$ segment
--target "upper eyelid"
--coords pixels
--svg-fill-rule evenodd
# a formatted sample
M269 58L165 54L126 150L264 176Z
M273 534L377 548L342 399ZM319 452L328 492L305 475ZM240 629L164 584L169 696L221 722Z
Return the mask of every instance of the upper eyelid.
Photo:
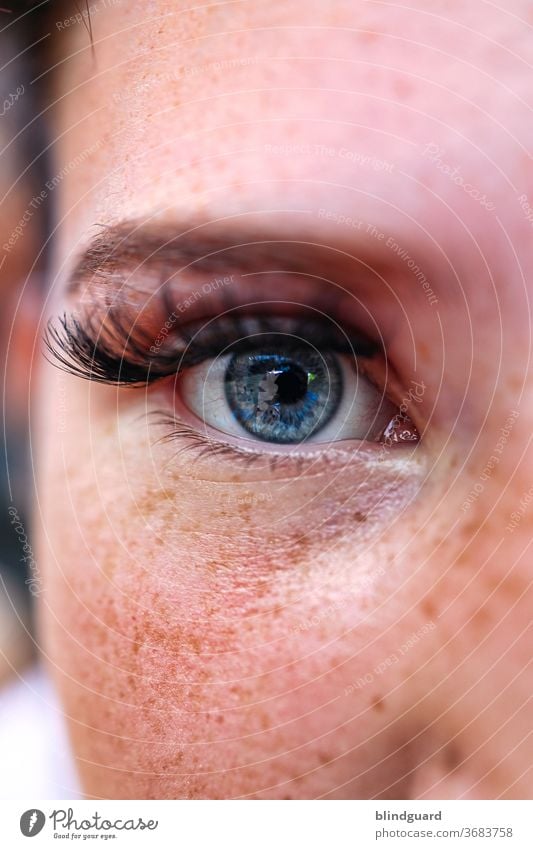
M142 222L132 221L105 228L80 258L72 271L66 303L67 309L122 310L135 322L135 310L164 302L160 324L194 289L198 289L218 275L233 275L236 279L230 288L241 290L243 299L248 291L261 297L263 291L288 292L300 290L300 299L345 317L353 327L358 326L370 337L379 340L383 349L391 350L399 331L407 322L402 294L413 290L413 281L406 279L406 263L371 236L334 232L330 244L309 240L309 233L296 232L291 240L291 230L270 234L265 227L262 232L247 226L245 215L226 219L222 222L199 222L182 221L146 225ZM202 297L188 311L188 315L204 315L204 301ZM409 248L409 257L418 258L420 252L407 236L401 243ZM219 302L224 307L222 291Z
M107 322L105 330L89 316L84 322L73 316L64 315L48 324L44 339L47 358L64 370L76 376L98 382L119 385L141 386L178 373L181 369L204 360L233 343L241 334L246 340L246 330L251 331L251 327L246 328L246 317L236 320L227 315L218 319L218 324L226 319L225 340L215 318L209 342L195 343L193 333L189 338L182 336L180 341L166 349L161 348L152 354L151 338L139 328L132 334L121 322L120 313L110 311L109 316L114 317L114 323ZM338 328L327 328L324 320L322 328L317 320L292 318L289 325L285 316L277 321L275 316L265 316L256 319L254 330L264 336L283 333L282 326L289 338L312 336L322 332L321 346L344 350L358 357L374 357L380 350L379 346L359 334L351 334ZM186 358L185 353L189 344L190 357Z

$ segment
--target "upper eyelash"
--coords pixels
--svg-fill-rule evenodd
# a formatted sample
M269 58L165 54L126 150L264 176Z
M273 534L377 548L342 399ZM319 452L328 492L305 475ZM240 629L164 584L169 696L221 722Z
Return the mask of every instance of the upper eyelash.
M78 377L106 384L128 386L145 386L165 377L178 374L185 369L228 351L244 350L253 347L247 337L260 333L264 345L270 334L277 334L284 333L310 341L316 348L334 350L340 353L350 353L355 357L369 358L376 355L381 348L375 342L352 332L345 331L333 322L265 315L259 316L244 316L230 313L211 320L173 328L165 346L158 347L154 353L151 337L137 325L132 333L124 325L117 313L109 311L104 325L89 316L82 322L74 316L64 315L49 322L44 337L47 359L65 371ZM285 323L285 330L279 330Z
M44 342L48 360L68 373L81 378L108 384L142 386L168 375L167 369L162 370L163 364L160 356L159 361L155 360L151 369L145 352L149 349L149 339L146 348L139 339L140 330L134 338L114 319L110 327L96 329L93 319L89 318L82 324L75 316L64 315L48 323L44 336ZM129 352L127 358L125 343Z

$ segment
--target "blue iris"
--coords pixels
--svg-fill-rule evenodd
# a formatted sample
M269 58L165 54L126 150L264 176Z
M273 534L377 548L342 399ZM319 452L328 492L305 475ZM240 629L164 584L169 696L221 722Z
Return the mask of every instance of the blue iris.
M329 353L321 353L303 344L288 350L285 344L283 353L273 348L244 353L235 353L231 358L225 374L226 399L233 414L242 427L256 438L273 443L298 443L315 434L328 423L340 405L343 389L342 374L337 358Z

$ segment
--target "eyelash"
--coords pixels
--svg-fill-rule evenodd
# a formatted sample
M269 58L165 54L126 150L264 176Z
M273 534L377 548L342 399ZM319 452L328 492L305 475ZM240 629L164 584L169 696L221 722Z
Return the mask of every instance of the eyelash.
M268 344L269 338L275 336L278 342L281 334L291 335L306 340L311 340L318 351L328 350L351 355L355 358L369 359L377 355L380 349L377 343L342 328L334 322L273 316L225 315L209 321L191 323L182 327L175 326L166 338L169 343L166 349L163 344L154 351L153 338L139 328L133 333L125 328L115 313L109 312L105 326L89 318L83 324L73 316L64 315L48 323L44 338L48 360L68 373L81 378L110 385L138 387L146 386L166 377L178 376L186 369L223 353L253 350L260 346L249 341L248 336L260 334L260 345Z
M290 465L292 475L298 475L304 471L309 461L319 457L323 462L327 462L327 457L322 450L302 456L294 454L282 454L273 452L256 451L250 448L245 449L216 440L198 432L194 427L171 416L161 411L155 411L152 415L154 423L168 428L167 433L158 441L162 443L178 441L182 444L174 456L181 454L188 454L193 463L207 457L228 458L233 464L237 463L245 468L260 465L264 467L267 462L269 472L274 472L280 468L284 469Z

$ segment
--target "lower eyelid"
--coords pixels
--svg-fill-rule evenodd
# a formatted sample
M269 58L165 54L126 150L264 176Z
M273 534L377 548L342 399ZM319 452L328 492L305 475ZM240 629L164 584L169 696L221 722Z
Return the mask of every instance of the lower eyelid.
M270 444L224 434L224 439L220 440L220 433L206 425L178 403L172 415L162 406L147 413L148 427L160 432L151 441L153 445L176 444L178 453L192 459L193 463L203 459L209 462L219 457L227 461L229 470L237 460L243 469L251 465L255 468L263 466L269 473L277 466L292 474L295 470L311 474L313 465L322 468L321 474L331 467L344 467L354 461L367 463L386 462L392 466L403 463L407 454L412 453L414 447L406 445L384 453L382 444L365 440L345 440L332 443L307 442L305 446L283 445ZM177 457L173 451L172 458Z
M150 390L158 409L149 414L150 421L158 427L162 434L158 439L166 443L173 442L177 447L177 453L187 457L195 465L200 458L209 461L216 459L227 464L230 469L235 462L242 469L252 466L256 469L264 469L269 476L275 471L282 470L289 475L311 474L314 467L326 468L342 466L358 461L386 463L393 466L409 451L413 451L413 445L395 445L394 450L385 452L381 442L353 438L331 441L327 437L302 444L276 444L248 438L246 433L229 434L207 424L186 405L176 390L176 380L170 378Z

